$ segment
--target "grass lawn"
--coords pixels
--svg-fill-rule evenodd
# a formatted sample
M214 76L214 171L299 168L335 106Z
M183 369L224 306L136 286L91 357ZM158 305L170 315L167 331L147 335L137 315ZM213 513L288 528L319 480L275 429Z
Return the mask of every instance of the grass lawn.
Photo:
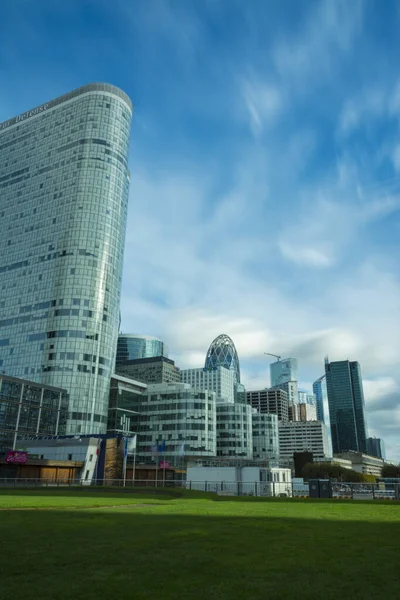
M169 492L155 494L153 489L135 493L112 490L72 490L0 491L0 535L2 554L0 565L0 596L8 600L87 600L107 598L118 600L168 600L305 599L366 600L370 598L400 598L400 505L395 503L333 502L216 498L210 494ZM8 510L12 508L33 510Z

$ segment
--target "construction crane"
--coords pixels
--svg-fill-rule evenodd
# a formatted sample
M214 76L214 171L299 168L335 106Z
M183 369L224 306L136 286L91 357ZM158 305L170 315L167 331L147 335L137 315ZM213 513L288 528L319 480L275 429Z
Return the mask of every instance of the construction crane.
M279 362L282 357L281 356L270 353L264 352L265 356L266 355L272 356L275 357Z

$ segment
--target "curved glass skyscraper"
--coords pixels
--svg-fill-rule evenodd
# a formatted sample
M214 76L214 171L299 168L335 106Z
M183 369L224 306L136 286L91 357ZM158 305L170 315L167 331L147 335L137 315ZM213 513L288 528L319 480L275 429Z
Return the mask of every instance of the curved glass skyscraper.
M116 358L116 365L120 364L128 360L132 360L144 358L150 358L162 356L168 357L168 348L166 344L156 337L146 335L134 334L120 334L118 337L117 353Z
M238 355L234 344L231 338L225 334L222 334L213 340L207 352L204 369L209 370L217 368L218 366L222 366L233 371L235 378L235 383L240 383L240 368Z
M84 86L0 124L0 271L1 275L0 316L0 368L8 374L67 389L70 397L67 433L101 433L106 431L110 375L114 365L118 334L120 295L129 185L128 154L132 109L131 101L125 93L112 85L97 83Z

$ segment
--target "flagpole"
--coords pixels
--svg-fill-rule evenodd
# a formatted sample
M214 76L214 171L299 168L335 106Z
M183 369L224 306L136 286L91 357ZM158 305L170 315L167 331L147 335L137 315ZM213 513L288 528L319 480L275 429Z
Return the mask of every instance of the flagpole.
M133 486L135 485L135 477L136 461L136 457L137 439L137 433L136 435L134 451L133 464L132 478Z
M158 466L159 458L158 445L158 441L157 444L156 461L156 472L155 483L155 487L157 487L158 479Z
M127 486L126 485L126 476L127 458L127 444L128 438L125 438L124 454L123 473L123 487Z
M163 473L163 487L165 487L165 480L166 462L166 445L164 441L164 456Z

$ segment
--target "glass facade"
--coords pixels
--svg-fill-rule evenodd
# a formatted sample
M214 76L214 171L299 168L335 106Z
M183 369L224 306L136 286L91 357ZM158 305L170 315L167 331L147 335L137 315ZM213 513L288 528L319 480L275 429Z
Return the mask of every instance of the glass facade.
M130 360L159 357L161 356L168 357L168 348L166 344L157 338L152 336L132 334L120 334L118 337L116 360L117 367L120 363Z
M279 455L278 419L276 414L263 414L254 412L252 416L253 454L253 459L277 459Z
M326 361L325 368L329 409L333 453L339 453L351 450L366 453L367 449L366 442L366 426L364 414L365 410L361 372L359 363L346 361L330 362Z
M188 384L154 384L149 386L141 401L141 413L137 452L138 456L138 461L147 463L165 459L173 464L178 465L187 457L212 457L216 455L216 404L215 393L193 389ZM165 451L157 452L156 447L162 444L165 441Z
M69 394L67 433L102 433L106 432L110 376L114 365L119 323L119 309L129 185L128 154L132 109L130 99L119 89L107 84L90 84L0 124L0 268L1 278L0 301L0 366L8 374L67 389Z
M123 377L119 377L114 375L111 380L109 405L108 414L107 433L113 434L130 435L138 432L140 425L141 397L147 386L133 383Z
M4 375L0 375L0 452L14 449L19 439L29 436L48 435L64 435L66 431L68 408L68 395L66 390L41 385L33 382Z
M231 456L251 459L253 454L252 410L251 406L246 404L217 404L217 456Z
M234 344L230 337L225 334L222 334L213 340L207 352L205 363L205 370L214 371L217 367L221 366L233 371L235 379L235 383L240 383L240 368L238 355Z
M327 395L326 376L324 375L313 383L313 391L316 398L317 416L318 420L325 423L325 405L327 401Z
M275 362L270 364L270 371L271 387L275 387L288 382L297 382L298 378L298 363L297 359L293 358L286 358L288 359L279 360Z

